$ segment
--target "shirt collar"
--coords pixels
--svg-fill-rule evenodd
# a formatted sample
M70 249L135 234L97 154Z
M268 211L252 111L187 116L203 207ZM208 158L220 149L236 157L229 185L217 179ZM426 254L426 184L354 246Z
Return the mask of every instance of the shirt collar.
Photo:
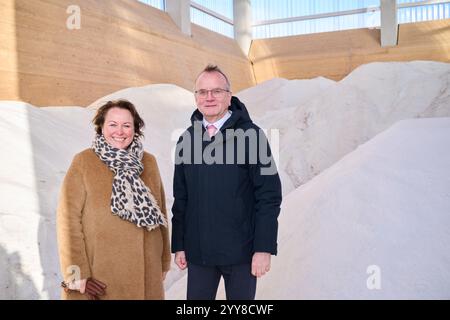
M203 125L206 129L208 125L214 125L216 128L218 132L223 125L231 116L232 111L228 110L222 118L213 123L208 122L203 116Z

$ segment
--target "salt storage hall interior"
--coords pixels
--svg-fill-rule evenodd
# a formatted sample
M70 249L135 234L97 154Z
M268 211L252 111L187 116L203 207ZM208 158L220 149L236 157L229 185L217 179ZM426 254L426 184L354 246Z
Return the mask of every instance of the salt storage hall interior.
M282 183L283 197L278 230L278 255L272 257L271 272L258 280L256 299L450 299L450 252L447 247L450 235L450 1L376 0L348 1L276 0L161 0L149 1L127 0L100 1L88 0L1 0L0 5L0 155L0 299L60 299L61 276L56 237L56 209L62 181L75 154L91 146L94 132L91 120L100 104L112 99L126 99L134 103L146 123L144 148L156 157L164 186L169 218L173 199L173 152L178 137L190 123L190 116L196 107L193 92L195 78L208 63L218 65L229 77L233 94L245 103L254 122L266 130L273 149ZM166 299L185 300L187 275L173 263L164 283ZM216 299L226 299L222 282Z

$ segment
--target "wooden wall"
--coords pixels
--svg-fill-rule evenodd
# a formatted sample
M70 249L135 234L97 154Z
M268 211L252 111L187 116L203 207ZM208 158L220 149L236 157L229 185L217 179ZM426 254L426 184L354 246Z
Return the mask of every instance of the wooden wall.
M450 62L450 19L434 21L400 25L398 46L387 48L380 47L380 30L359 29L270 39L254 40L251 47L249 57L253 64L254 72L257 83L276 77L291 79L305 79L320 76L339 81L360 65L376 61L396 61L429 60Z
M19 100L42 106L53 105L87 105L105 95L123 88L158 83L172 83L191 90L196 76L207 63L217 63L229 75L235 92L275 77L291 79L313 78L319 76L340 80L361 64L377 61L395 61L430 60L450 62L450 20L444 20L400 25L398 47L380 48L380 30L361 29L268 39L253 40L248 59L233 40L192 24L192 37L184 36L166 13L134 0L99 1L95 0L0 0L0 100ZM78 5L81 10L81 30L69 30L66 26L66 21L70 14L66 12L69 5Z
M233 40L195 25L192 26L192 37L184 35L180 32L168 14L134 0L99 1L95 0L0 0L0 84L0 100L22 100L39 106L56 105L87 105L105 95L123 88L158 83L172 83L192 91L195 78L207 63L216 63L229 75L235 92L255 84L250 62ZM78 5L81 10L81 30L69 30L66 26L66 21L71 14L66 12L69 5Z

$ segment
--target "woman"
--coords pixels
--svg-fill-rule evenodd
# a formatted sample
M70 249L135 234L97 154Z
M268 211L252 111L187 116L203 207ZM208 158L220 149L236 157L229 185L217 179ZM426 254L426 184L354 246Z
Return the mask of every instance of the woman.
M144 151L140 140L144 123L132 103L124 100L110 101L99 108L93 120L95 126L96 134L92 147L83 151L75 156L63 182L58 209L57 218L58 243L61 266L64 280L62 285L65 289L62 294L64 299L164 299L163 281L170 266L170 252L164 191L157 164L154 156Z

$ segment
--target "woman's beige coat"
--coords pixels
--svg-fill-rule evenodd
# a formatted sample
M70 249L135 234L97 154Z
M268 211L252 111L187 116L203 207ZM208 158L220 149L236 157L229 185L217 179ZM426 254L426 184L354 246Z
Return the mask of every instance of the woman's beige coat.
M112 214L110 204L114 174L98 157L92 149L87 149L75 156L63 182L57 213L57 229L60 260L62 273L65 280L69 280L72 266L78 266L81 273L81 279L92 277L107 284L105 299L164 299L162 272L169 270L171 261L168 230L163 225L150 232ZM167 217L163 187L155 157L148 153L144 153L143 160L144 170L140 177L150 189L163 213ZM63 293L63 299L86 299L87 297L77 292Z

